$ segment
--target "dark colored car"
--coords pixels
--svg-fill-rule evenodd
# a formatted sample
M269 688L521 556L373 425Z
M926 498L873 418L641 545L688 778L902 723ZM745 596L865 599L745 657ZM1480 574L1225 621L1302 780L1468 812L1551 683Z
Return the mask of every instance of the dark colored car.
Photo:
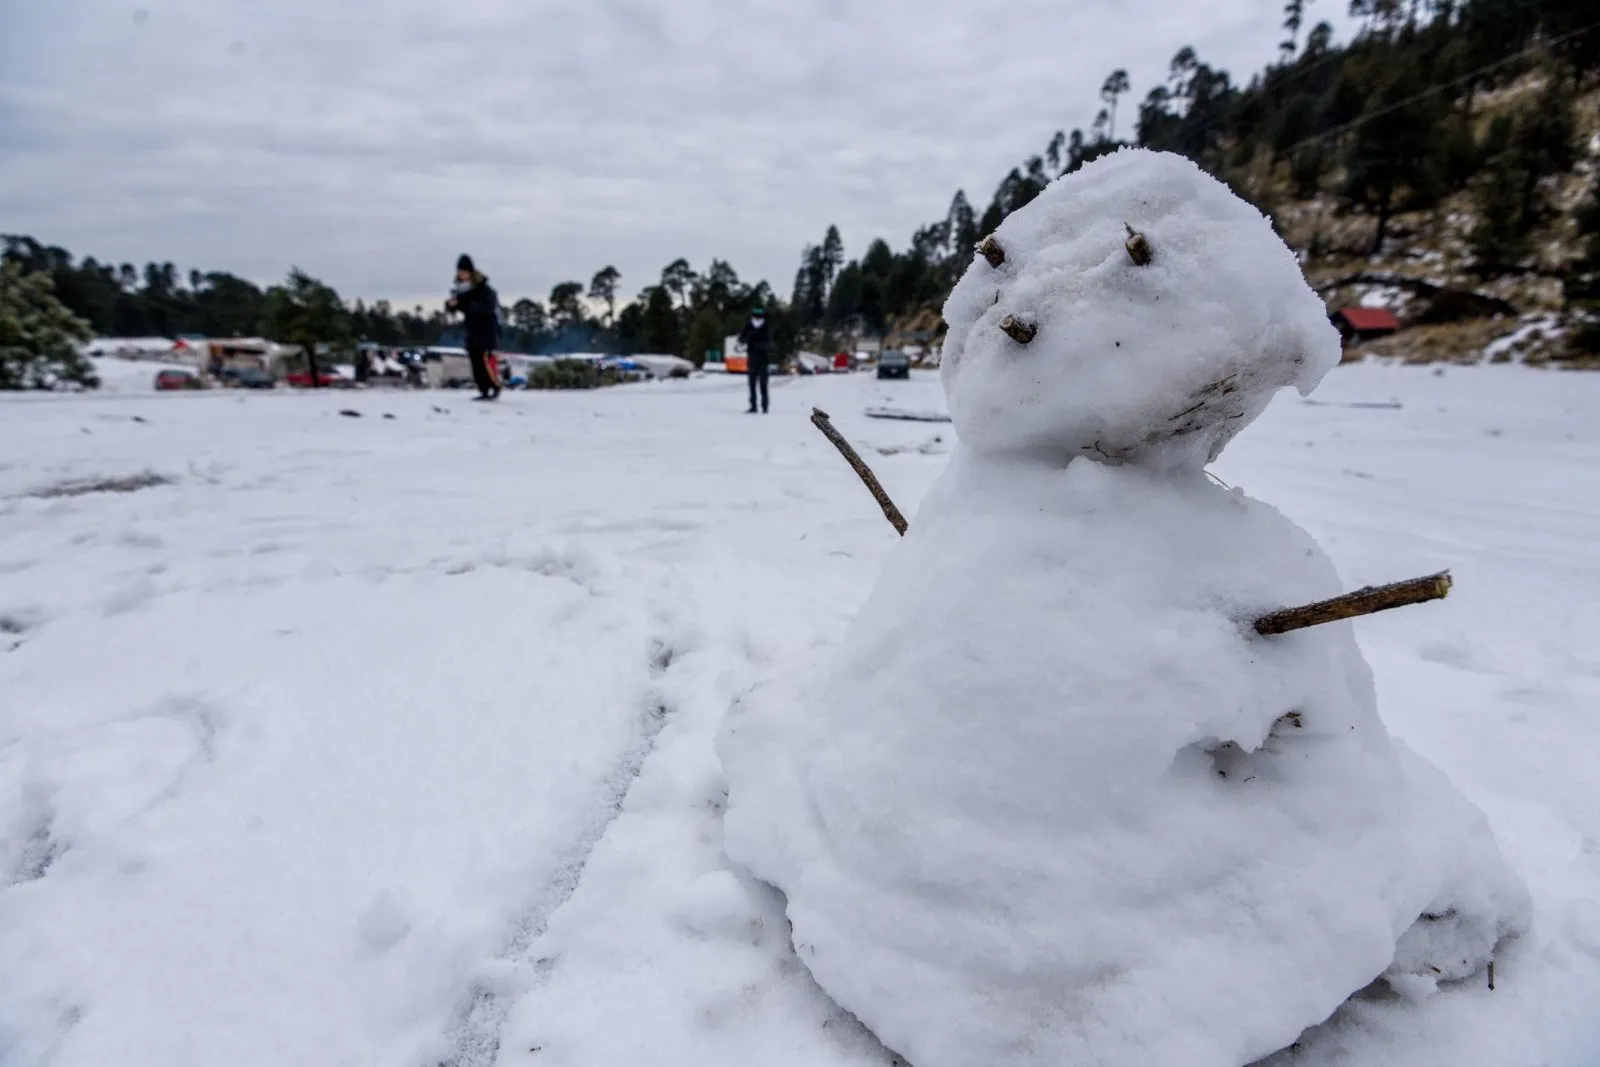
M910 358L904 352L896 350L890 350L882 353L877 361L877 375L878 379L895 378L908 379L911 365Z
M198 375L190 371L177 369L168 369L158 372L154 380L154 388L159 391L171 391L195 389L200 389L205 386Z
M252 368L239 370L234 380L237 386L249 389L271 389L275 388L276 383L273 377L264 371Z

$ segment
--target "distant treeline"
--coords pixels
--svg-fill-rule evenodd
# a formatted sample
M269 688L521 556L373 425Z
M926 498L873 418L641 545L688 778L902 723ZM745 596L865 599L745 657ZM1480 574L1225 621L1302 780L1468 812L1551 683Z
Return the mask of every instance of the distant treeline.
M1349 0L1360 27L1350 43L1336 43L1327 22L1305 28L1309 0L1288 0L1282 15L1283 42L1274 61L1242 85L1185 46L1173 56L1166 81L1149 89L1135 107L1127 72L1114 69L1101 85L1101 109L1088 130L1061 132L1002 179L982 213L958 190L944 217L917 229L904 251L875 239L860 258L847 261L837 227L804 251L788 301L780 300L765 282L748 286L720 259L700 273L680 258L619 308L620 273L606 266L587 283L562 282L543 300L501 294L508 311L507 347L524 351L678 352L698 361L738 327L753 305L766 305L783 353L802 343L832 346L848 335L879 335L940 307L983 235L1040 193L1051 180L1127 143L1183 153L1269 213L1279 197L1332 196L1344 210L1372 218L1371 251L1383 249L1394 214L1430 208L1452 194L1469 192L1476 212L1471 247L1480 272L1525 271L1539 231L1554 215L1549 180L1572 170L1583 156L1572 101L1600 76L1600 11L1593 0ZM23 237L6 237L4 255L52 275L60 300L104 334L230 336L268 332L273 291L224 272L180 272L170 263L106 265ZM422 345L450 338L450 324L440 310L355 302L346 309L348 336L390 344ZM1591 204L1578 215L1589 236L1589 256L1567 266L1567 294L1579 305L1600 301L1600 204ZM1541 89L1481 122L1485 95L1532 75L1542 75Z
M44 245L29 236L5 235L3 257L52 278L57 298L102 336L273 336L284 331L284 309L308 304L342 306L342 319L331 324L338 340L369 340L383 345L416 346L455 342L458 332L441 307L398 309L386 301L344 303L329 286L294 269L282 284L265 288L226 272L181 272L171 263L111 265L89 256L78 262L67 249ZM660 280L618 309L619 272L609 266L596 273L587 286L575 281L555 285L547 301L502 296L506 321L502 344L509 351L552 352L688 353L698 361L743 324L753 306L766 305L774 319L779 349L791 352L796 341L792 320L765 282L747 286L730 265L717 260L701 275L681 259L665 267Z

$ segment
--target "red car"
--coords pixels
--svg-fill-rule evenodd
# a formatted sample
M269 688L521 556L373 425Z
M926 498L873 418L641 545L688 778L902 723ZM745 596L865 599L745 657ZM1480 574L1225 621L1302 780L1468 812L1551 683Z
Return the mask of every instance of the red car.
M158 372L154 380L154 388L158 391L173 391L203 388L203 381L194 373L186 370L176 369L168 369Z
M312 384L310 371L301 370L289 373L285 377L285 382L292 387L309 388ZM343 385L345 380L341 376L325 370L319 370L317 377L317 385L323 387L334 387Z

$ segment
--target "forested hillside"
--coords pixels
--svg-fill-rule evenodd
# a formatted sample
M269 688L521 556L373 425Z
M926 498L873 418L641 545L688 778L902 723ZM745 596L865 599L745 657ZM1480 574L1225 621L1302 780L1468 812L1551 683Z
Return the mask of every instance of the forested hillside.
M1114 69L1102 83L1102 108L1089 131L1059 132L1004 178L981 213L958 191L945 217L918 229L904 253L876 243L861 260L842 263L835 233L805 253L792 301L802 330L877 329L888 323L927 323L984 234L1039 193L1049 181L1127 143L1186 154L1270 215L1332 305L1363 302L1388 306L1410 327L1380 350L1432 356L1475 355L1493 335L1515 331L1525 316L1545 315L1526 330L1529 355L1557 358L1600 350L1590 317L1600 305L1600 200L1594 179L1600 150L1600 9L1590 0L1351 0L1360 31L1341 45L1325 21L1307 27L1308 0L1290 0L1283 11L1283 41L1276 59L1243 85L1186 46L1173 55L1165 83L1148 88L1136 106L1127 73ZM1131 138L1117 138L1133 112Z

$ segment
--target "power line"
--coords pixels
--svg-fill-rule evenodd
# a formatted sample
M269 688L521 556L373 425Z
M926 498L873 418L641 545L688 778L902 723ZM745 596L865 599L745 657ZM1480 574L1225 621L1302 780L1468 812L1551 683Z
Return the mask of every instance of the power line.
M1542 41L1450 80L1434 85L1400 101L1365 114L1335 129L1306 137L1289 147L1288 152L1292 153L1312 143L1336 139L1369 122L1402 109L1453 87L1464 84L1484 74L1529 56L1575 39L1599 27L1599 20L1548 41Z
M1313 62L1302 66L1299 61L1273 86L1273 91L1278 92L1336 61L1345 58L1350 45L1331 47ZM1268 80L1264 78L1262 82L1262 90L1265 95ZM1301 52L1302 62L1306 53ZM1279 70L1286 69L1280 66Z
M1341 137L1362 125L1514 62L1573 40L1600 27L1600 20L1549 40L1539 42L1445 82L1434 85L1410 97L1361 116L1332 130L1310 135L1290 145L1284 154L1291 154L1308 145ZM1254 100L1247 100L1248 89L1240 89L1236 98L1228 105L1224 114L1208 116L1204 121L1204 132L1231 125L1247 107L1269 99L1281 99L1286 88L1329 63L1347 58L1352 44L1330 52L1311 66L1294 72L1269 89L1265 80Z
M1291 154L1308 145L1341 137L1362 125L1517 61L1576 39L1600 27L1600 19L1554 38L1539 42L1447 81L1432 86L1403 100L1362 115L1332 130L1306 137L1289 146L1284 154ZM1353 43L1340 47L1335 47L1308 66L1296 68L1269 88L1265 78L1252 105L1270 99L1281 99L1287 88L1331 63L1349 58ZM1207 116L1203 121L1202 135L1218 127L1231 125L1247 106L1248 88L1234 89L1237 96L1225 106L1224 114Z

